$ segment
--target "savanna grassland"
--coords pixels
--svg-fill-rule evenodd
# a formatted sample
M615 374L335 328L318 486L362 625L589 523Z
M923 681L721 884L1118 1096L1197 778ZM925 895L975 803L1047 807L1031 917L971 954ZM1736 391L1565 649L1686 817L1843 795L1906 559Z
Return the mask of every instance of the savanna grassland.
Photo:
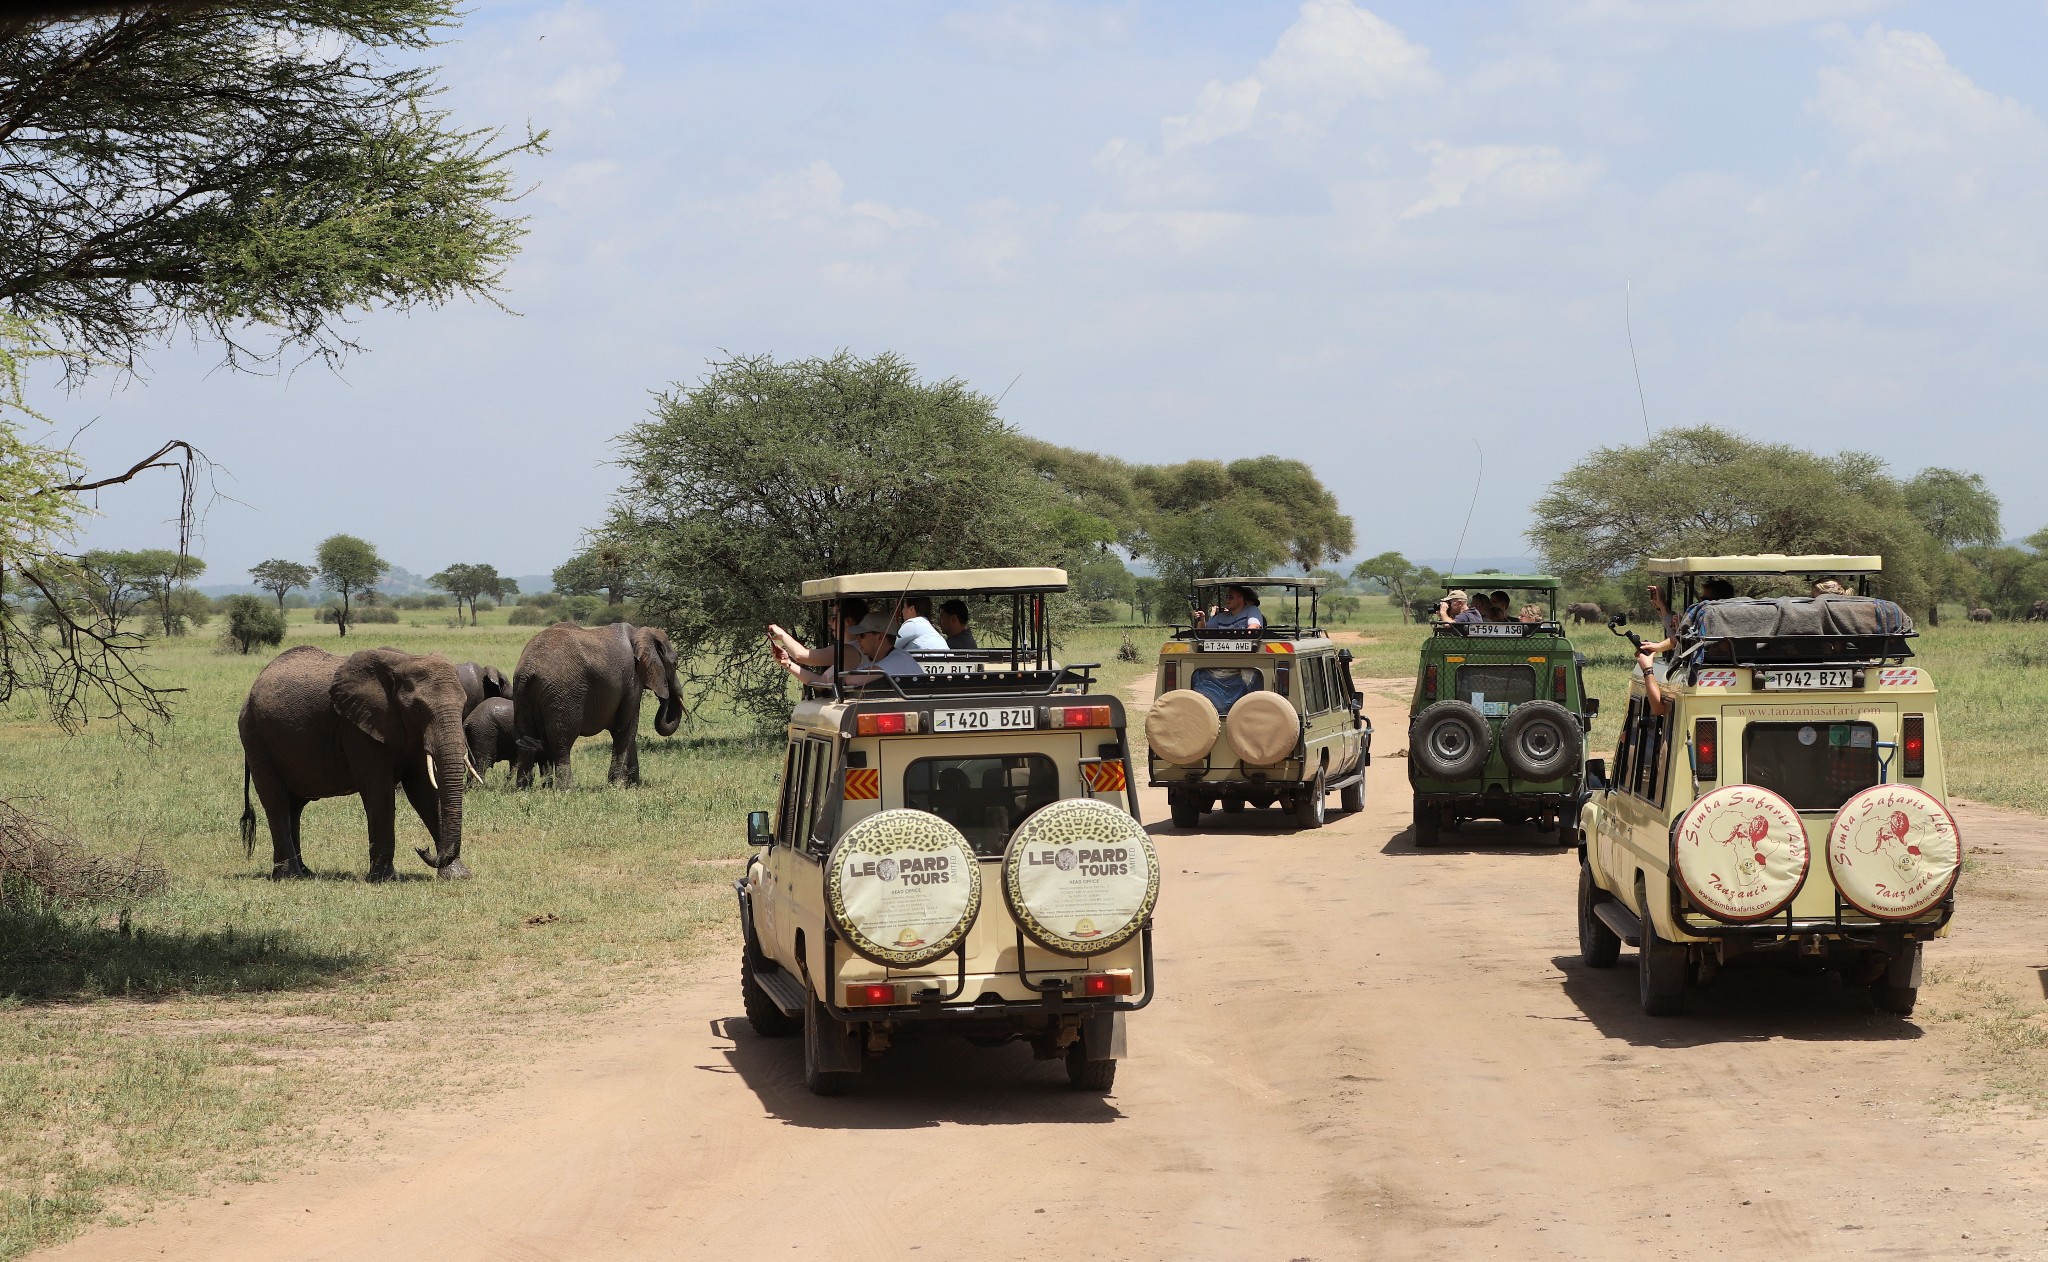
M666 740L653 735L650 704L640 733L642 787L607 787L608 737L577 743L574 790L514 792L504 763L466 797L463 853L476 878L440 884L409 852L427 836L400 798L400 881L369 887L362 808L353 797L313 803L304 816L304 853L319 880L271 883L267 831L259 824L256 854L245 857L237 833L243 782L235 713L270 653L232 654L204 632L147 649L159 683L183 688L174 723L152 747L98 723L72 737L18 713L0 724L12 801L60 820L97 853L143 852L169 870L169 889L147 898L62 912L0 908L0 1260L218 1181L247 1180L360 1137L365 1112L516 1083L519 1051L659 984L692 956L727 942L747 810L772 807L779 747L736 720L707 716ZM345 641L296 610L285 647L311 642L341 653L382 644L512 668L533 628L505 626L503 610L459 630L431 611L400 625L360 625ZM1113 685L1149 668L1114 663L1118 632L1096 629L1072 637L1062 657L1103 661Z

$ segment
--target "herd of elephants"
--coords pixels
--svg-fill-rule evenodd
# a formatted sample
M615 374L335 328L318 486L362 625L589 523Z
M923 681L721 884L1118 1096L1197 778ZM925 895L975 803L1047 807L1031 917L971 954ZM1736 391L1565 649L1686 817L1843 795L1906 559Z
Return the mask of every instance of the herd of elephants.
M370 882L394 878L396 794L400 786L434 842L434 851L416 851L442 880L469 876L461 857L463 796L468 781L509 760L517 786L529 787L537 770L558 789L571 785L570 755L575 739L608 731L612 738L611 782L637 784L637 735L643 690L657 697L656 732L672 736L682 716L675 652L664 630L622 623L588 628L565 622L542 629L526 643L511 681L498 668L380 647L341 656L307 644L279 654L256 678L237 718L245 764L242 839L253 853L256 820L250 790L266 816L273 847L273 879L310 876L299 847L302 811L312 800L356 794L362 801L368 824Z

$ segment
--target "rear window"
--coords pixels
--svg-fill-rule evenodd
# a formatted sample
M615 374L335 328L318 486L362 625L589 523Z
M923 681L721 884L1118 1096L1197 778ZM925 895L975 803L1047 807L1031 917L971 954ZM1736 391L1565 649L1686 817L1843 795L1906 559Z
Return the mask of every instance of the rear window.
M958 828L979 856L1000 857L1014 829L1031 814L1059 797L1058 772L1051 758L1037 753L958 758L926 758L913 761L904 772L904 802L907 807L938 815Z
M1532 667L1520 664L1468 664L1458 666L1455 681L1456 696L1474 705L1490 716L1504 715L1514 705L1533 700L1536 695L1536 676Z
M1743 739L1744 780L1778 793L1801 811L1835 811L1856 793L1879 782L1879 763L1875 725L1867 722L1828 723L1752 722L1745 729Z
M1258 669L1249 667L1201 667L1194 670L1189 686L1195 691L1208 698L1219 714L1225 714L1236 700L1261 689L1261 677Z

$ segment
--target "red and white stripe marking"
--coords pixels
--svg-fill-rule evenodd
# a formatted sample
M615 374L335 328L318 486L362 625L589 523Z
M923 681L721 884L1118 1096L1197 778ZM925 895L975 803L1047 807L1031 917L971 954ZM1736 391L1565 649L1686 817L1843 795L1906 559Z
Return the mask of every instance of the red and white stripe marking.
M1920 671L1916 668L1906 667L1904 668L1884 668L1880 670L1878 680L1879 686L1917 686L1920 682Z
M1739 674L1735 669L1702 669L1697 676L1697 687L1704 688L1734 687L1737 682Z

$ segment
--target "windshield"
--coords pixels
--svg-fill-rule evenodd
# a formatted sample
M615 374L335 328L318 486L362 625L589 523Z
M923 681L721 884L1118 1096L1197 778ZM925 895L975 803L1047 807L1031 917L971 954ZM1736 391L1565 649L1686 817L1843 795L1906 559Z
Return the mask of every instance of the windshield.
M1013 754L973 757L917 759L904 772L904 806L938 815L960 830L978 856L1001 857L1012 832L1026 817L1058 798L1058 771L1050 757L1038 754Z
M1755 722L1748 724L1743 737L1744 781L1775 791L1800 811L1835 811L1854 794L1879 782L1879 764L1875 726L1867 722L1827 723Z

